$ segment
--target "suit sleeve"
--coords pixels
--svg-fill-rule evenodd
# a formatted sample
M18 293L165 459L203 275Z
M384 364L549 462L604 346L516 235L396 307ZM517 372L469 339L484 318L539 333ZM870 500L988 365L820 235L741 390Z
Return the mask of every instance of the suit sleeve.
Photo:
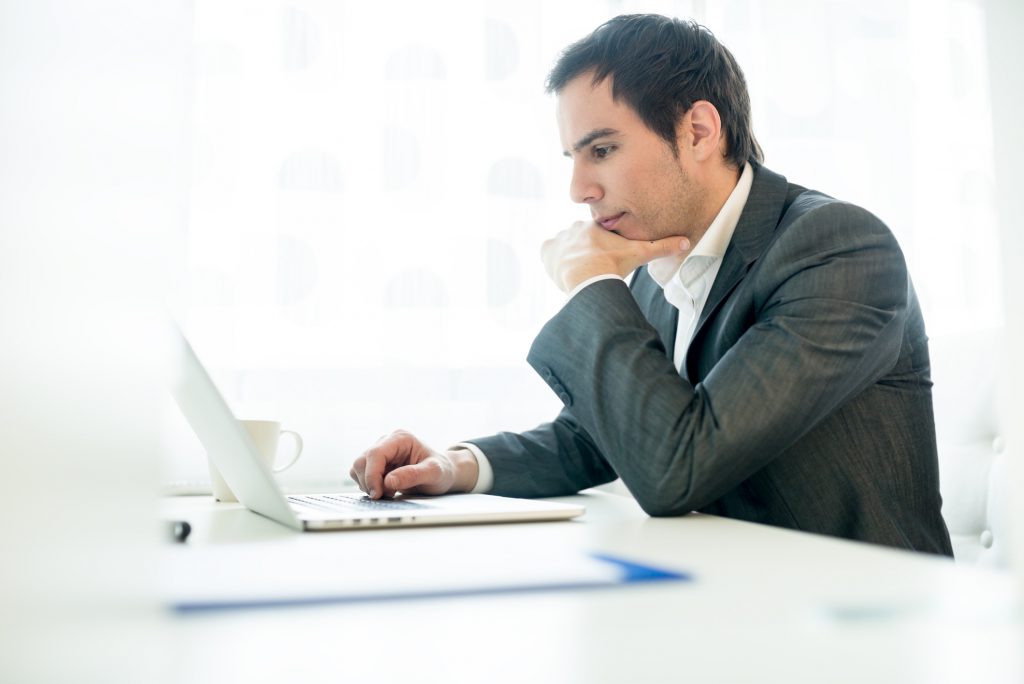
M617 476L613 468L602 456L591 438L568 410L563 410L555 420L523 433L504 432L493 436L467 440L479 448L487 458L493 470L494 484L489 493L503 496L534 497L555 496L573 494L583 489L613 481Z
M881 377L897 360L908 306L908 278L902 254L889 230L869 213L851 205L832 203L810 210L785 227L747 275L744 291L749 294L749 325L696 387L681 377L665 353L660 341L623 282L598 282L582 291L541 330L527 359L560 397L575 420L574 432L587 435L597 453L619 475L645 511L653 515L679 515L706 506L755 473L858 392ZM564 454L557 433L545 443L553 458L576 460L575 453Z

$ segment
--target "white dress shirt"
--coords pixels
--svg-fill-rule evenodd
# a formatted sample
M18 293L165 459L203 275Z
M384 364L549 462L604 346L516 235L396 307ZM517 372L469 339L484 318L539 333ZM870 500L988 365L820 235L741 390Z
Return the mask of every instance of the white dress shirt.
M748 162L744 167L736 186L705 233L686 257L672 256L654 260L648 264L648 274L662 287L666 300L679 310L679 315L672 359L677 369L681 369L691 339L743 209L747 201L753 178L753 171ZM488 459L478 447L469 443L461 443L452 448L468 448L475 456L479 466L478 481L471 493L481 493L489 491L493 485L493 471ZM567 302L586 287L601 280L612 279L626 280L615 274L602 274L580 283L569 295Z

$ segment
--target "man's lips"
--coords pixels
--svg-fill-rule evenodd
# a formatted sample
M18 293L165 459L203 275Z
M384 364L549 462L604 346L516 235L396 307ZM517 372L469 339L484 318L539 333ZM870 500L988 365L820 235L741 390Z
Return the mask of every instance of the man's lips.
M621 212L617 214L609 216L596 218L595 221L608 231L614 230L616 225L623 216L625 212Z

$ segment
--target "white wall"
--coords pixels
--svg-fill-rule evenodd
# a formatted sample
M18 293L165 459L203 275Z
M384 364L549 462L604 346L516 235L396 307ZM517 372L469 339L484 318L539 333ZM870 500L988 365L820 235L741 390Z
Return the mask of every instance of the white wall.
M707 24L738 58L750 84L755 128L769 167L796 182L861 205L887 221L904 247L932 337L1000 326L1003 299L991 255L997 250L984 15L982 0L715 0L499 0L483 3L364 2L245 0L203 0L197 3L192 193L178 302L187 333L239 415L278 418L307 438L300 463L281 476L286 487L336 486L353 458L383 433L401 426L438 446L500 430L524 430L558 413L559 401L523 360L534 335L563 301L537 258L540 243L586 211L567 200L569 166L560 153L551 99L542 93L543 78L561 49L618 13L652 11L696 18ZM198 478L206 473L204 452L180 419L170 427L168 478ZM969 144L957 144L956 122L965 109L976 111L978 126Z
M1024 83L1024 4L1017 0L988 0L987 16L997 197L1001 247L999 257L1002 263L1006 324L1006 337L1000 382L1000 418L1004 431L1012 478L1006 489L1015 527L1012 559L1021 579L1022 596L1024 596L1024 497L1019 496L1024 489L1024 359L1020 353L1024 348L1024 263L1024 209L1020 201L1024 179L1021 165L1024 161ZM961 122L970 122L970 112L965 112Z
M168 247L183 230L187 205L187 119L192 16L189 2L36 1L0 3L0 459L0 682L88 682L159 681L161 674L160 611L153 592L153 557L161 531L157 524L158 402L165 391L158 377L163 343L152 321L151 295L162 288Z

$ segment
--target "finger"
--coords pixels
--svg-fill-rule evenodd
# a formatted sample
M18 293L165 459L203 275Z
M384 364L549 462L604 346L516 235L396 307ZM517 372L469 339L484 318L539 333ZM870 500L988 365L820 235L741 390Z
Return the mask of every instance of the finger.
M379 453L379 447L367 452L366 459L366 466L363 471L362 475L361 488L368 496L375 499L381 496L383 489L383 479L387 466L388 460L386 455Z
M556 258L557 254L552 240L548 240L542 245L541 254L541 259L548 277L561 287L557 273L557 269L558 263Z
M399 467L388 473L384 479L384 495L391 498L398 492L405 492L413 490L435 491L441 488L442 471L438 462L432 458L416 464Z
M361 471L355 471L355 475L353 479L355 480L360 490L367 493L365 478Z
M363 484L362 472L365 467L365 460L364 456L359 456L352 464L349 475L351 479L355 481L361 490L365 491Z
M631 270L648 263L656 259L666 257L681 257L686 255L691 248L690 241L686 238L674 236L658 240L644 241L634 241L625 265Z
M541 246L540 253L541 259L546 264L549 259L548 258L553 248L554 244L553 239L548 239L543 242Z
M382 442L366 452L365 457L366 466L363 471L365 490L370 497L376 499L381 497L384 493L383 478L388 471L407 462L410 449L410 434L397 431Z
M690 241L684 237L673 236L649 242L650 251L654 253L653 259L668 256L674 256L686 253L691 249Z

